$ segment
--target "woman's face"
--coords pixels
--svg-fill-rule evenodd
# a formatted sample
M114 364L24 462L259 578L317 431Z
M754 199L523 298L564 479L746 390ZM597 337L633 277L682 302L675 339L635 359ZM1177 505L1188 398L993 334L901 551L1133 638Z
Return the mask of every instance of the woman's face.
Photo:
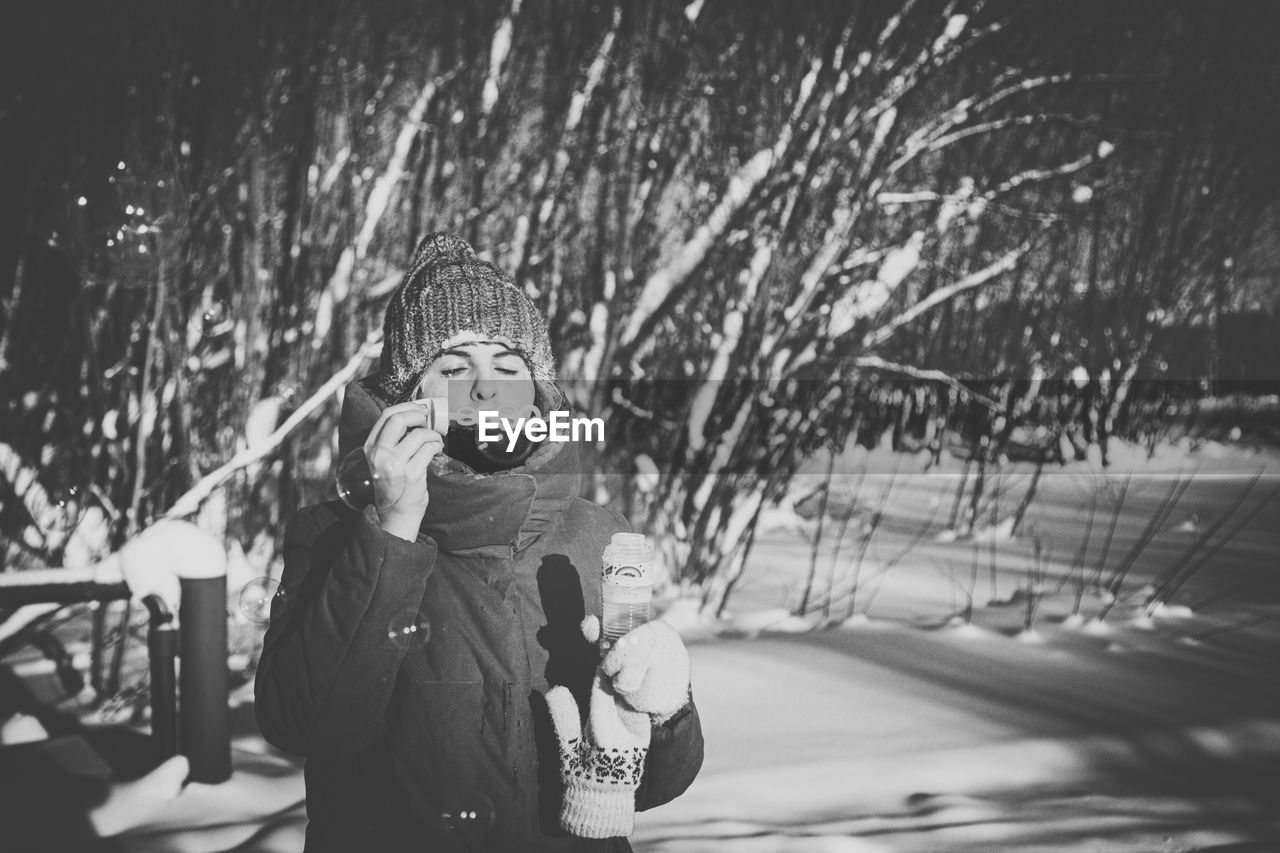
M535 388L529 367L520 354L505 344L476 336L475 340L452 341L426 369L418 387L419 397L447 396L451 413L466 409L495 410L507 407L527 407L535 402Z

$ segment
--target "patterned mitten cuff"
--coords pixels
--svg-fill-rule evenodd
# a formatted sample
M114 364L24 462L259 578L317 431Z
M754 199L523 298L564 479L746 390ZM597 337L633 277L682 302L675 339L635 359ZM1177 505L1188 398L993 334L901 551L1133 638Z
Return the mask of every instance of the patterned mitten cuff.
M630 835L634 828L635 794L644 763L644 751L637 747L631 755L622 759L637 769L622 771L629 776L634 773L636 783L624 782L611 778L601 778L597 770L578 771L581 776L567 780L560 816L561 828L576 836L590 838L605 838Z
M562 686L551 688L546 697L559 746L561 776L565 790L560 816L561 828L577 837L604 838L629 835L634 829L635 794L643 774L649 744L650 722L647 715L629 709L610 692L598 670L592 688L586 728L582 726L578 706L569 690Z

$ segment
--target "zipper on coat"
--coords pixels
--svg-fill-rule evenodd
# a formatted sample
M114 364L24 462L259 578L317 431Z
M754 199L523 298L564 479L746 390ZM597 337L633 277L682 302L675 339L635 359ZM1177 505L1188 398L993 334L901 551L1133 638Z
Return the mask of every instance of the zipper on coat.
M503 717L508 755L520 736L511 731L511 723L509 715L511 707L514 682L505 680L503 695ZM518 764L513 755L512 766L512 782L513 800L519 800L520 794L518 775ZM518 715L515 719L515 726L519 729L519 718Z

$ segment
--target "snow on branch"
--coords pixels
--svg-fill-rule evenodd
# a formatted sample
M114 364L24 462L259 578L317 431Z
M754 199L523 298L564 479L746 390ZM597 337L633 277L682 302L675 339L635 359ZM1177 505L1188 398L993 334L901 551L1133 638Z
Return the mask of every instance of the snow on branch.
M351 150L348 145L339 150L319 183L318 192L328 194L341 175L342 171L350 160Z
M382 346L382 332L380 328L370 334L355 356L294 411L273 433L261 442L238 453L230 460L204 477L174 502L162 518L181 518L194 514L208 497L235 472L261 460L277 449L284 439L343 387L352 380L368 361L378 356Z
M806 266L800 280L800 290L796 297L783 312L783 320L786 327L791 327L807 309L830 268L845 250L849 230L855 215L849 206L841 206L833 215L822 246Z
M862 349L872 349L887 340L900 328L934 307L968 290L990 283L1000 275L1011 270L1019 259L1030 249L1031 242L1027 241L1017 248L1007 253L991 264L966 276L953 284L935 291L928 296L882 326L864 336L862 343Z
M1048 86L1059 85L1075 79L1070 73L1029 78L997 89L983 99L965 98L943 113L938 120L919 129L904 141L901 154L888 166L887 175L893 175L914 159L927 151L935 151L964 137L947 138L950 133L973 116L980 114L1010 97Z
M1045 122L1056 121L1071 123L1077 121L1072 117L1060 114L1040 113L1013 116L973 125L951 133L933 137L926 147L927 152L935 152L954 143L976 135L993 132L1010 127L1023 127Z
M853 112L846 119L843 131L848 134L857 123L867 123L878 118L883 112L896 109L899 102L920 83L926 73L943 68L953 62L956 58L989 36L1003 28L1003 24L997 23L972 33L964 41L960 38L969 23L969 16L961 14L952 14L956 3L951 3L943 14L947 21L943 32L927 47L921 50L912 61L895 72L884 88L884 94L874 106L861 113ZM890 62L885 65L886 71L894 64Z
M945 9L937 16L946 20L945 28L926 49L922 51L914 65L918 67L922 66L932 57L941 57L948 47L956 41L964 31L969 19L968 15L954 13L959 0L950 0Z
M901 374L922 380L939 382L946 385L961 394L997 412L1004 411L999 403L984 395L970 389L950 374L934 369L924 369L885 360L877 356L860 356L853 360L854 367L882 370Z
M926 121L904 139L901 146L903 151L919 149L931 139L969 120L981 94L974 94L962 98L935 116L932 120ZM1003 90L1008 80L1016 78L1016 72L1011 70L998 75L991 84L997 91Z
M916 4L916 0L906 0L897 14L891 16L886 22L876 40L877 51L882 50L898 29L903 19L911 14Z
M364 219L354 245L347 247L340 257L334 272L319 297L316 313L313 347L318 349L324 343L331 325L334 306L346 299L357 262L365 257L377 228L388 208L394 190L404 176L413 140L421 130L426 110L444 78L434 78L425 84L411 108L399 133L386 169L377 180L366 201Z
M545 171L538 183L539 188L549 184L553 189L561 183L572 159L569 146L580 126L586 110L605 76L621 22L621 9L615 8L611 28L604 36L588 71L582 87L572 94L561 135L561 143L553 159L554 169L549 178ZM546 225L554 208L554 192L545 197L538 213L539 225Z
M760 348L761 354L774 359L774 372L781 371L789 362L794 366L793 353L788 349L776 350L777 344L786 337L811 304L821 286L833 272L845 273L882 259L892 250L871 250L859 249L851 252L838 267L832 267L846 248L847 229L853 218L846 208L840 208L833 217L833 223L826 233L823 246L807 266L802 276L799 292L783 312L783 322L781 327L765 335ZM811 346L806 352L812 357L814 351Z
M488 117L499 98L499 79L509 53L514 29L514 19L518 16L522 0L513 0L510 12L499 23L496 29L490 46L489 71L483 89L481 109L481 117Z
M635 343L641 331L665 303L669 301L691 273L702 261L724 231L732 217L741 209L759 183L767 176L779 153L776 148L759 151L734 176L721 200L709 218L664 266L649 276L644 285L621 337L621 344L625 348Z
M935 202L943 198L942 194L935 191L922 190L909 192L881 192L876 197L876 202L882 206Z
M392 155L382 175L377 180L366 202L364 222L355 244L356 260L364 259L377 227L388 207L392 193L404 175L413 140L422 129L426 110L441 82L438 78L430 81L423 87L408 113L394 145Z
M181 579L225 578L227 571L227 552L222 542L210 533L189 522L177 519L161 519L129 538L118 550L87 566L28 570L20 572L0 573L0 588L54 588L65 589L78 586L110 587L125 584L132 599L141 600L150 595L159 596L174 614L179 612L181 600ZM49 611L27 610L22 624L27 624ZM15 627L6 621L0 633Z
M900 285L919 266L926 233L917 229L904 244L876 253L881 263L875 276L847 289L830 307L823 340L832 341L849 332L859 319L873 316L880 311ZM798 354L786 347L775 354L770 350L782 334L778 333L766 339L767 349L763 349L766 355L774 355L773 373L792 372L814 361L818 355L818 348L811 339ZM812 272L811 298L818 285L829 277L835 257L825 250L832 248L828 243L806 270L806 279ZM860 253L865 255L861 263L844 265L856 267L869 260L871 253ZM785 331L790 331L796 318L788 319ZM791 307L795 308L799 303L793 302Z
M690 454L699 451L704 445L704 429L723 381L727 378L731 359L741 342L747 309L756 298L760 284L772 261L773 250L767 241L761 240L757 244L748 268L740 275L742 294L725 317L722 329L710 367L691 404L686 422L686 430Z
M670 302L721 236L732 219L749 200L756 188L782 159L792 141L793 131L810 102L822 64L815 60L801 83L796 105L787 124L783 127L773 145L759 151L741 166L733 177L716 207L707 220L675 253L673 257L648 277L632 311L629 321L620 338L621 349L626 350L635 345L640 334L651 322L662 307Z
M621 23L621 9L616 7L610 29L603 38L581 87L573 92L560 135L560 143L553 158L543 158L542 165L532 183L533 197L537 203L536 221L540 227L547 225L555 208L556 189L561 183L571 162L570 145L582 121L583 116L605 77ZM511 266L516 269L522 264L530 234L529 216L520 215L509 254Z
M565 123L566 134L575 132L580 124L586 105L590 103L606 72L621 21L621 8L615 8L611 28L605 35L588 70L587 77L582 88L573 94Z
M403 271L399 270L390 271L380 282L368 289L364 299L368 302L376 301L391 294L400 285L403 275Z
M851 288L831 306L827 334L829 339L835 339L850 331L859 319L873 316L881 310L904 280L919 266L925 235L923 231L917 229L903 245L894 248L886 254L875 277L863 281L860 285Z
M1046 180L1071 174L1079 171L1099 159L1098 155L1091 153L1069 162L1053 168L1027 170L1011 177L983 195L984 199L989 200L995 197L1009 192L1029 183Z
M70 566L89 562L108 545L110 522L107 513L116 511L109 499L91 484L88 491L97 499L97 505L89 505L86 500L88 495L52 492L41 483L36 469L25 462L15 449L0 441L0 479L6 481L30 519L19 534L22 542L28 548L45 551L62 549L63 566ZM64 529L73 518L75 523Z
M53 603L44 603L30 604L20 607L0 622L0 644L19 634L22 630L64 607L65 603L55 602ZM63 569L53 570L59 572L68 571Z
M1109 156L1115 147L1110 142L1103 140L1097 146L1094 152L1053 168L1030 169L1010 177L995 187L977 196L973 195L972 179L963 178L961 189L955 193L946 194L931 190L897 191L881 191L874 196L880 206L944 202L943 209L939 214L938 227L940 233L963 209L972 217L979 215L995 198L1033 182L1043 181L1076 173L1082 169ZM1056 217L1043 217L1041 221L1050 222L1055 221Z
M967 112L971 114L981 114L993 106L1011 97L1048 86L1061 85L1076 79L1075 75L1067 73L1052 75L1044 75L1025 79L997 89L985 98L974 103Z

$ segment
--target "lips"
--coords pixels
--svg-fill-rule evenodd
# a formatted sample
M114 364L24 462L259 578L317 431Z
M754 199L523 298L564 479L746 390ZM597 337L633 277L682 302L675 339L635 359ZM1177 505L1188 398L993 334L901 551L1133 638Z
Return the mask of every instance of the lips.
M492 473L513 468L523 464L539 445L522 434L517 436L513 449L507 450L510 442L506 436L495 442L480 442L477 427L452 423L444 439L444 451L449 457L466 464L479 473Z

